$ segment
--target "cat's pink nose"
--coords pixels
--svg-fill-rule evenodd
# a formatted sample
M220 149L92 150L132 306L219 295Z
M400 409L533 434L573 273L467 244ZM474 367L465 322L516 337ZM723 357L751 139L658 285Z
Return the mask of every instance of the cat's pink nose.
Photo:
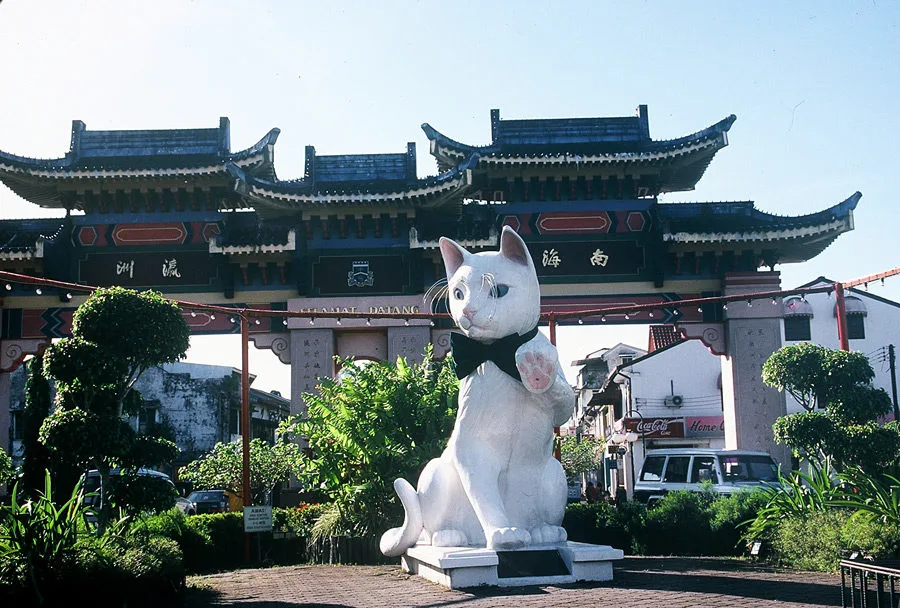
M476 311L475 309L467 307L465 307L462 312L462 314L470 319L475 315Z

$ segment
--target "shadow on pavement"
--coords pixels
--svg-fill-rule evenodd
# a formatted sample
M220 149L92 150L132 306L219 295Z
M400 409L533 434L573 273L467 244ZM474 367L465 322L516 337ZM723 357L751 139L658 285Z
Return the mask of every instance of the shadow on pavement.
M726 596L832 606L840 599L841 589L839 579L829 575L810 573L798 573L732 560L702 559L626 559L615 566L613 586L617 588L668 591ZM820 576L822 582L815 582L810 578Z

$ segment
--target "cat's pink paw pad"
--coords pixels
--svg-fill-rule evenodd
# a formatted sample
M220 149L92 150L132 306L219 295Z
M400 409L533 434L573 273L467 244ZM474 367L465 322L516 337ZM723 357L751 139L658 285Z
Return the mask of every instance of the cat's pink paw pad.
M517 368L522 378L523 384L532 392L540 393L549 389L555 378L555 362L546 358L540 353L535 353L528 351L517 357Z

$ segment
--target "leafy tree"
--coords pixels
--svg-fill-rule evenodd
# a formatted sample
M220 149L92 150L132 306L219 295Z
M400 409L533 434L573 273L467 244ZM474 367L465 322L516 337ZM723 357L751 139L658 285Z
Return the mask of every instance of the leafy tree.
M299 445L293 442L281 440L272 445L256 437L250 443L250 482L251 498L254 504L262 504L267 494L273 490L277 484L287 481L293 475L299 474L303 458L303 454ZM217 443L209 453L189 463L179 471L181 478L193 482L196 489L223 489L239 496L243 496L242 485L243 462L242 457L242 440L237 440L229 443Z
M876 471L895 462L900 454L900 428L897 421L882 425L876 418L890 412L891 402L886 392L870 385L875 373L862 353L835 350L807 343L784 347L774 353L763 366L762 380L770 386L787 392L796 398L806 411L778 418L773 427L776 441L790 446L796 455L814 461L831 459L836 469L841 470L852 464L858 464L866 471Z
M101 505L99 520L102 528L109 517L109 505L102 495L109 484L109 470L116 466L133 469L143 466L160 466L173 461L178 449L170 440L138 436L123 416L137 411L141 403L140 394L131 388L147 367L176 361L183 357L189 345L189 329L178 306L152 291L138 292L118 287L97 289L76 311L73 317L72 337L60 340L48 349L44 358L44 372L55 380L57 385L56 408L43 422L38 437L56 458L85 468L92 467L99 471L101 479Z
M4 486L11 481L15 472L11 459L1 447L0 450L0 485Z
M393 481L400 476L414 482L427 462L442 453L454 424L459 383L455 375L451 358L435 361L429 344L422 363L409 364L401 356L394 364L378 363L359 365L349 359L339 361L342 371L338 379L323 379L316 392L303 395L308 408L306 418L292 417L282 423L280 431L307 438L310 454L305 461L301 478L307 488L324 491L331 501L317 522L314 531L318 534L340 534L363 535L381 533L394 521L402 516L402 508L393 491Z
M56 477L64 477L67 482L63 485L70 486L78 474L73 472L63 463L53 463L58 466L52 466L49 450L39 441L39 430L44 420L49 414L51 405L50 386L43 372L43 354L38 354L29 361L27 369L28 375L25 390L25 407L22 415L23 437L23 457L21 490L26 494L31 495L44 489L44 479L46 470L53 470Z
M564 436L560 443L561 463L566 474L567 480L572 480L589 471L601 468L603 466L605 442L591 437Z

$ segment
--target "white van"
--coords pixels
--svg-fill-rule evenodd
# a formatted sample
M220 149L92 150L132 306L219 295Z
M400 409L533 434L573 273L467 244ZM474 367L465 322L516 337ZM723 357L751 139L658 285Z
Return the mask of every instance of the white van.
M721 494L730 494L745 489L764 488L778 483L778 466L768 453L742 450L725 450L694 448L671 448L665 449L648 450L634 489L634 499L649 505L670 492L679 490L700 491L702 482L709 482L710 489Z

